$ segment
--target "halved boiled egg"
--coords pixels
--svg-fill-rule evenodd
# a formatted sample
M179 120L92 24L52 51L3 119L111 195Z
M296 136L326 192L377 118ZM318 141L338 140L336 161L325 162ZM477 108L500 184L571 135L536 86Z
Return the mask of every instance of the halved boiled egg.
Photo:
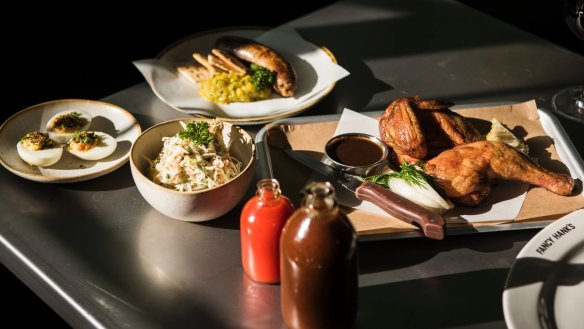
M66 143L76 132L88 130L91 120L91 116L86 112L78 110L70 110L66 111L60 112L51 117L47 123L46 128L50 138L59 143Z
M117 146L117 141L110 135L102 132L96 131L91 132L84 131L76 133L67 143L66 146L67 151L75 156L84 160L97 160L102 159L112 154L115 150Z
M60 160L63 151L62 147L56 145L52 139L50 139L48 134L35 131L28 133L20 139L17 145L17 152L22 159L30 165L42 167L50 166L56 163Z

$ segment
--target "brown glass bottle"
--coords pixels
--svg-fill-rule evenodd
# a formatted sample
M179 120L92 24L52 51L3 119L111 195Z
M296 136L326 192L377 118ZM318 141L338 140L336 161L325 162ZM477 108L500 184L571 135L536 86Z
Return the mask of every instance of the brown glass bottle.
M324 328L353 328L357 311L358 295L358 279L357 236L354 228L346 216L338 207L333 187L328 183L317 182L308 186L301 206L288 220L281 235L281 304L284 321L291 329Z

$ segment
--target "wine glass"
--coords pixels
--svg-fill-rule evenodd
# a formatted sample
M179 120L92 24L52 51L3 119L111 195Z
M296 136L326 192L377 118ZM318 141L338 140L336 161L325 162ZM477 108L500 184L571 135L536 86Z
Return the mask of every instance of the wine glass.
M558 113L566 117L579 122L584 123L584 85L580 85L578 86L574 86L561 90L553 96L552 101L553 109ZM565 0L563 3L563 15L568 26L580 39L584 40L584 0Z

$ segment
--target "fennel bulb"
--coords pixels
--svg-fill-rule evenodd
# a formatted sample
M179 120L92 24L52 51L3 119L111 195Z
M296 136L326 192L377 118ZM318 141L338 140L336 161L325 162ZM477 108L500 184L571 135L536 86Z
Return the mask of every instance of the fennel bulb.
M437 214L441 214L454 207L451 201L444 197L439 193L440 187L436 185L431 176L424 172L418 164L408 164L405 162L402 163L400 172L391 171L378 175L365 177L365 180L370 180L378 184L388 188L393 192Z

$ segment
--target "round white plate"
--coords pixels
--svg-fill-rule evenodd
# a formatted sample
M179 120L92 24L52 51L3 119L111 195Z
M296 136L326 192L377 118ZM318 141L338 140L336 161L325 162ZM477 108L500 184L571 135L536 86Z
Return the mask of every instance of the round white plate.
M44 103L32 106L13 115L0 126L0 163L7 169L17 175L30 180L48 183L63 183L83 181L98 177L109 173L118 168L128 161L131 146L141 132L141 127L133 116L125 110L115 105L98 101L74 99L63 99ZM63 152L62 158L54 165L43 168L29 165L20 158L16 150L16 146L21 137L31 131L37 131L46 132L46 123L56 113L69 110L80 110L88 113L93 117L88 130L105 132L115 138L117 142L117 147L113 154L103 159L95 161L88 161L77 158L67 152Z
M584 208L556 220L541 231L529 241L519 254L508 276L503 297L503 306L505 319L508 326L513 329L532 329L536 328L549 329L560 328L564 329L577 328L582 328L584 321Z
M270 33L281 33L282 38L290 38L290 43L283 42L278 38L272 38L272 43L268 40L267 44L275 49L287 59L296 72L298 88L294 97L283 98L274 94L272 98L267 100L245 103L215 104L201 97L197 85L178 74L175 69L179 64L194 62L192 54L198 52L205 55L210 53L216 40L220 37L226 35L236 35L254 39L267 31L261 28L226 28L202 32L188 37L173 44L165 49L156 57L160 66L152 72L151 86L154 93L163 101L176 110L192 115L204 115L239 124L259 124L294 115L306 110L315 104L328 94L334 87L336 79L329 83L322 82L333 76L330 65L338 62L328 49L317 46L295 34L288 34L275 31Z

